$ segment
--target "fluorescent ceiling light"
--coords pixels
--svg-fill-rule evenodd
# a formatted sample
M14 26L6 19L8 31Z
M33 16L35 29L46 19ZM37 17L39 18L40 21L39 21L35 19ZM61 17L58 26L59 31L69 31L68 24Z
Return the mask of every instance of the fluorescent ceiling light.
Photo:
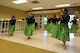
M32 8L32 10L36 10L43 9L42 7L38 7L36 8Z
M66 7L71 5L69 4L63 4L59 5L54 6L56 7Z
M29 1L25 0L15 0L17 1L12 1L12 3L19 4L25 3Z

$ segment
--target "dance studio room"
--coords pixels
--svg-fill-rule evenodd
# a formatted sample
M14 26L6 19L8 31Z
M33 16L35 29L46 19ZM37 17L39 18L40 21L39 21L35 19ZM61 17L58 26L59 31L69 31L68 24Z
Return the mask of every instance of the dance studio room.
M80 0L75 0L77 1L73 0L0 0L0 53L80 53Z

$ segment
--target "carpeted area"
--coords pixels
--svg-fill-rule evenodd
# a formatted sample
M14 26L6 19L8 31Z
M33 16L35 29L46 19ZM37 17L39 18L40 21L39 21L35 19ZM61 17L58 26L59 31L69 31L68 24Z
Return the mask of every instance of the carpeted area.
M0 38L0 53L55 53L57 52L53 52L41 49L29 46L16 43L4 40L1 40Z

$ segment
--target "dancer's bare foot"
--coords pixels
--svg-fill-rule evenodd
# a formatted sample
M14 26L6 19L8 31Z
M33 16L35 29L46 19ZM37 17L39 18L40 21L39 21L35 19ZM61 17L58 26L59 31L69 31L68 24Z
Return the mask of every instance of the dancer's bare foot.
M67 49L66 46L66 41L63 41L63 46L65 50Z
M64 47L65 51L67 49L65 45Z
M67 48L65 47L67 46L63 44L62 46L63 46L66 51Z
M13 34L10 35L13 36Z
M11 37L11 34L7 35L10 37Z
M28 37L27 40L31 38L29 37Z
M12 34L7 35L10 37L11 37L14 35Z
M32 38L28 37L25 39L25 41L30 39Z

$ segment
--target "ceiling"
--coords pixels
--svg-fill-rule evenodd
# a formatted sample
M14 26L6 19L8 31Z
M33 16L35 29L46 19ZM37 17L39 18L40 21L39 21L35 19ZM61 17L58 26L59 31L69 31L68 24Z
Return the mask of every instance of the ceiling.
M41 14L44 13L42 14L51 13L58 13L62 11L60 10L49 10L47 11L31 11L31 13L36 14Z
M56 8L55 5L64 4L73 4L70 6L80 6L80 0L75 0L77 1L73 0L36 0L40 2L40 3L35 4L31 3L31 1L36 1L34 0L28 0L29 2L21 4L16 4L10 3L14 0L0 0L0 5L1 5L13 8L25 11L29 11L33 9L31 8L39 7L43 7L45 9L52 9Z

